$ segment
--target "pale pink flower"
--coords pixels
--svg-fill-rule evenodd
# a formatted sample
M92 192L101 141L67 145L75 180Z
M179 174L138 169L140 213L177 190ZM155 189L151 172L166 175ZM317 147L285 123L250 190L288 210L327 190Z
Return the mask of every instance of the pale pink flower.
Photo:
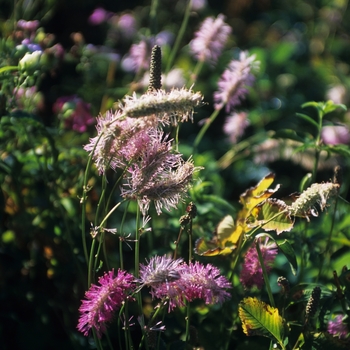
M195 34L195 38L190 42L190 46L191 52L199 61L203 61L215 64L220 56L229 36L231 32L231 27L224 22L225 17L220 13L217 18L209 17L205 19L201 25L199 30Z
M214 92L214 105L216 109L220 109L226 106L225 111L229 112L236 106L240 105L247 95L248 93L248 87L252 85L255 79L252 71L257 69L259 63L255 61L255 55L250 56L245 52L241 52L239 60L235 60L231 61L228 67L222 75L218 83L218 91Z
M322 127L321 133L321 137L324 143L329 145L348 144L350 143L350 131L348 127L344 125L334 125L330 126L326 126Z
M235 144L238 140L243 135L245 130L249 125L250 124L248 119L247 118L247 114L246 112L242 112L236 113L235 112L226 118L223 129L225 133L225 134L229 136L229 139L232 144Z

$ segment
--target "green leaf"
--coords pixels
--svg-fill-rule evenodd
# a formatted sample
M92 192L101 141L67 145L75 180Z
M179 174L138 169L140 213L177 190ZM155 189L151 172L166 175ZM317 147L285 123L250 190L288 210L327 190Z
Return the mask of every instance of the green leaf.
M294 224L292 220L288 211L285 211L287 207L284 201L273 198L270 198L261 203L251 210L251 213L247 219L248 226L252 228L252 227L261 226L266 231L276 230L277 234L286 231L290 231L293 227Z
M296 113L296 117L297 116L305 120L316 127L318 130L319 126L316 121L315 121L310 117L309 116L302 113Z
M296 271L298 267L297 262L296 256L293 248L289 241L285 240L281 243L277 243L280 250L285 256L289 262L291 267L292 272L295 276L296 275Z
M278 309L271 306L255 298L249 297L242 300L239 305L239 314L242 324L243 332L248 336L261 335L278 342L283 349L285 348L283 344L284 342L284 320L279 314Z

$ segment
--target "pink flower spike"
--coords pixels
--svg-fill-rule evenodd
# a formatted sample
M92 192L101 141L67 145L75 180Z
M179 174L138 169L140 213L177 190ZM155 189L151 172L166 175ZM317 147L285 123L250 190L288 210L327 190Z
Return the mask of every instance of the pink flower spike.
M250 125L249 121L247 118L247 113L245 112L234 113L229 116L226 119L223 129L225 133L225 134L229 136L229 139L232 144L236 144L237 142L241 137L244 133L245 129Z
M263 274L262 268L259 261L258 253L254 243L248 250L245 257L240 276L240 280L243 285L245 289L249 289L256 285L258 289L261 289L264 283ZM273 263L278 252L277 247L275 243L269 243L267 238L264 243L259 242L262 258L264 262L267 273L271 270Z
M87 337L90 329L94 328L99 339L106 330L106 323L110 322L114 316L115 312L119 309L129 293L134 287L134 276L124 271L118 270L116 277L113 269L99 278L99 285L92 284L89 290L85 293L85 297L79 309L80 313L79 323L78 321L77 329Z
M200 28L195 34L195 38L191 41L190 46L191 51L194 56L200 61L208 62L212 64L215 64L220 56L229 36L231 32L231 27L224 22L225 17L221 13L216 19L209 17L205 19Z
M241 52L239 60L235 60L231 61L228 67L222 75L218 83L218 91L214 92L214 105L216 109L220 109L226 105L225 111L229 112L236 106L240 105L248 93L248 87L252 85L255 79L254 75L252 74L252 70L257 70L259 62L255 61L255 55L248 56L247 52Z

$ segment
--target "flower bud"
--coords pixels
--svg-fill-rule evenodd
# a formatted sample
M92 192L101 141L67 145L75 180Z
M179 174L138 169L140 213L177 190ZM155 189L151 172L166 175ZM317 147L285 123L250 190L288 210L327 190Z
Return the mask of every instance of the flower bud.
M42 53L41 51L35 51L31 53L27 52L24 56L19 62L19 69L24 72L28 75L32 75L34 72L40 68L40 60Z

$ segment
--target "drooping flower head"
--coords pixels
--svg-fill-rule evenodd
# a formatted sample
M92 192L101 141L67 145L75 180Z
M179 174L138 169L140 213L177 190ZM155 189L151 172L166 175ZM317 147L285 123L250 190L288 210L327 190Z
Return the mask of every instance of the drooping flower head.
M131 164L128 170L129 175L126 179L124 187L122 189L122 196L128 198L137 199L142 213L146 215L149 209L150 203L153 200L158 216L161 212L163 206L167 211L177 206L178 202L184 198L187 194L187 190L192 182L193 173L200 169L193 166L192 160L182 161L182 155L173 151L171 142L164 137L163 132L156 129L152 130L148 130L149 142L144 144L142 151L138 155L138 159Z
M85 293L85 297L79 309L80 313L79 323L78 321L77 329L86 336L93 327L96 331L98 337L101 337L102 333L106 331L106 323L110 322L114 316L115 312L119 309L129 293L134 287L134 277L130 274L124 271L119 270L116 276L113 269L99 278L99 285L92 284L89 290Z
M240 280L246 290L247 289L251 288L255 285L259 289L261 289L264 283L262 267L261 267L259 259L257 250L255 244L249 248L245 256L240 276ZM275 243L269 243L267 238L264 243L259 242L261 252L263 261L267 272L271 270L273 263L278 252L277 247Z
M220 56L228 38L231 32L231 27L224 22L225 17L220 13L217 18L209 17L205 19L201 25L199 30L195 33L195 37L190 43L190 48L193 55L200 61L208 62L212 64L215 64Z
M337 315L334 319L329 321L327 327L327 332L334 336L332 337L337 337L340 339L344 339L349 338L350 332L346 323L343 322L343 316L341 315Z
M238 139L242 136L245 130L249 125L250 124L248 119L247 118L247 114L246 112L242 112L236 113L234 112L226 118L226 120L223 129L226 135L230 136L229 137L230 142L233 144L237 143Z
M249 56L247 52L241 52L239 59L231 61L228 67L222 75L218 83L218 91L214 92L214 105L216 109L220 109L226 106L225 108L226 112L230 112L234 107L240 105L248 93L247 87L251 86L255 79L252 71L257 69L259 64L255 59L255 55Z
M309 216L318 216L318 212L315 206L317 203L322 211L326 207L328 199L338 195L340 184L331 182L326 183L315 183L313 184L300 194L300 195L289 207L291 215L305 217L309 222Z

